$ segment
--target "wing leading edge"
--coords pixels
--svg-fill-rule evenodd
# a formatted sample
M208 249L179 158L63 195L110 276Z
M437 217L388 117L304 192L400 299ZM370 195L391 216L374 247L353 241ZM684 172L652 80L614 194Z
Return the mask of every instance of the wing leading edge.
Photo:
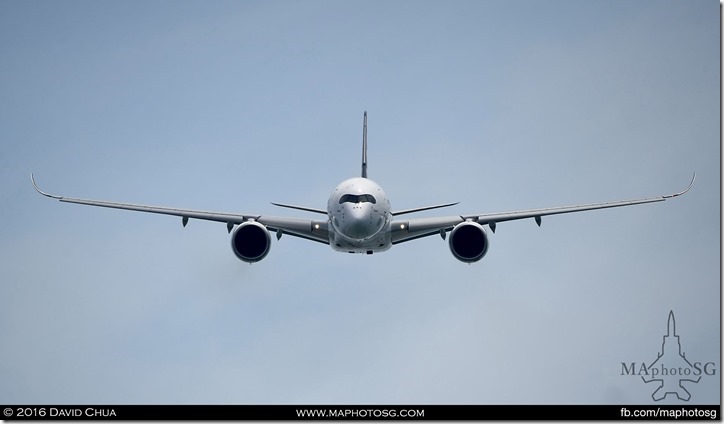
M392 243L396 244L432 235L439 234L443 235L457 224L467 221L475 222L481 225L488 225L494 233L497 223L507 221L530 218L534 218L539 227L544 216L594 210L635 205L665 201L667 199L680 196L688 192L695 181L696 172L693 177L686 189L676 193L653 197L629 200L566 206L484 214L454 216L430 218L421 218L405 220L397 220L392 222Z
M229 233L237 225L247 221L256 221L266 226L269 230L277 232L277 238L284 234L288 234L329 245L328 226L326 220L313 220L257 215L238 214L218 212L144 205L67 197L47 193L39 189L32 173L31 180L36 191L42 195L63 202L102 207L159 214L181 217L183 226L187 226L189 218L226 223Z

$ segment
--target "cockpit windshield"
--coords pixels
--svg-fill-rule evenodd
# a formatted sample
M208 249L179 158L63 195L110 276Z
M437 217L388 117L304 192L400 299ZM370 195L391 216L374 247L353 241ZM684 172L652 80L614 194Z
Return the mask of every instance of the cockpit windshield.
M346 194L340 197L339 203L341 204L346 202L353 203L362 203L369 202L376 205L376 199L370 194L364 194L358 195L350 194Z

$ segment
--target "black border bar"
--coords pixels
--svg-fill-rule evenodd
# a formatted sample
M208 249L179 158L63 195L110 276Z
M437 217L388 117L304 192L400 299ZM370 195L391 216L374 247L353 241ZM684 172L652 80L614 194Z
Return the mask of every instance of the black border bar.
M195 420L250 420L257 421L272 420L281 421L304 420L308 421L323 420L404 420L408 421L425 420L439 421L444 420L669 420L721 420L721 405L497 405L2 405L2 420L10 421L27 420Z

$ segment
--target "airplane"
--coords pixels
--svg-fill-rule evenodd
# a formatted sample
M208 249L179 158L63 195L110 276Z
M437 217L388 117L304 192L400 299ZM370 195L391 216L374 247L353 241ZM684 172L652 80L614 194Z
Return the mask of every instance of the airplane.
M41 191L31 172L31 181L36 191L42 195L63 202L168 215L181 217L184 228L191 218L225 223L231 236L231 249L238 259L251 264L266 258L271 246L271 232L276 233L277 241L285 234L329 245L336 251L354 253L371 254L388 250L394 245L434 235L440 235L444 241L448 237L449 250L457 260L470 264L481 260L488 251L490 244L485 225L495 234L497 225L502 222L533 218L539 227L544 216L635 205L658 202L683 195L690 190L696 177L696 172L685 190L673 194L629 200L494 213L436 217L406 218L401 216L417 212L453 206L458 203L448 203L403 210L392 210L388 198L382 188L367 176L367 112L364 111L363 123L361 176L343 180L334 190L329 197L326 210L271 202L276 206L324 215L318 219L287 218L254 214L240 214L154 206L75 198L55 195Z

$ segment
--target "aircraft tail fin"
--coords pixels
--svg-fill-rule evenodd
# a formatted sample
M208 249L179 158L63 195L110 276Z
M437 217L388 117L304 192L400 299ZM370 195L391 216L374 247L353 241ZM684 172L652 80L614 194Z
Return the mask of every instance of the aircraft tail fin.
M363 120L363 144L362 159L361 178L367 178L367 113L365 110Z

